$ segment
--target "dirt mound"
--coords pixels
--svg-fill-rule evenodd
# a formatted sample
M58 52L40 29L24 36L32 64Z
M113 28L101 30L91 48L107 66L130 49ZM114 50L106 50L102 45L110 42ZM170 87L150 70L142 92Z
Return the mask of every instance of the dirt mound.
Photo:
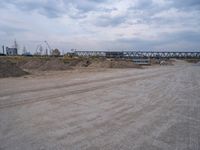
M54 58L49 58L51 57L45 58L44 57L38 58L27 58L21 57L17 58L11 57L7 57L2 59L3 60L8 61L11 63L12 62L15 67L31 71L32 70L46 71L50 71L67 70L75 68L83 68L87 67L92 68L140 68L140 66L133 63L132 61L128 60L120 60L101 58L80 58L74 59Z
M88 67L91 63L92 65L92 61L86 60L81 60L83 61L79 61L76 65L76 67Z
M169 66L175 65L173 64L177 61L173 59L151 59L151 65L168 65L166 66L170 65Z
M45 62L46 61L40 60L30 60L27 62L22 63L24 64L19 64L20 68L27 69L37 69L41 67Z
M20 66L21 68L28 69L35 69L43 71L54 70L63 70L70 69L72 68L68 65L70 64L65 64L62 60L54 58L47 60L38 59L36 60L31 60Z
M40 65L39 70L44 70L42 71L49 70L62 70L71 69L71 67L69 65L65 64L64 63L64 62L58 59L52 59L48 61L46 61L41 67Z
M0 78L9 77L17 77L25 75L29 74L28 73L28 72L23 71L23 70L16 65L16 64L11 62L7 60L0 60Z
M100 60L102 61L97 61L91 62L91 65L90 63L89 67L104 68L141 68L140 66L135 64L131 61L119 60Z

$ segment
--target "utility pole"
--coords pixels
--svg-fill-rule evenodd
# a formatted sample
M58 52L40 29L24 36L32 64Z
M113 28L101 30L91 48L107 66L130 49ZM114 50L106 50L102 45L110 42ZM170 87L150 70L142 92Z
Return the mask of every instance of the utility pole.
M26 54L27 52L26 48L27 47L23 46L23 54Z
M48 49L46 47L46 56L48 56Z
M19 45L17 43L16 39L14 40L14 44L13 48L17 49L17 53L18 55Z
M18 49L18 45L16 39L14 41L14 48Z
M4 55L4 44L2 47L3 53Z

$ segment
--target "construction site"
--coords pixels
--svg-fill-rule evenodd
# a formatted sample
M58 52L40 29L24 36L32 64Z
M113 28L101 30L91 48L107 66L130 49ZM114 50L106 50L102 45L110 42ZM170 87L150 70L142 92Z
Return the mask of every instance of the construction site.
M165 58L157 59L158 55L154 57L146 57L120 58L121 53L113 52L104 57L87 55L67 55L60 57L56 57L0 56L0 149L5 150L9 150L13 149L18 150L67 150L76 150L81 149L94 150L98 149L113 150L121 149L128 150L153 150L157 149L200 150L200 65L198 57L189 59Z
M0 150L200 150L200 16L200 0L0 0Z

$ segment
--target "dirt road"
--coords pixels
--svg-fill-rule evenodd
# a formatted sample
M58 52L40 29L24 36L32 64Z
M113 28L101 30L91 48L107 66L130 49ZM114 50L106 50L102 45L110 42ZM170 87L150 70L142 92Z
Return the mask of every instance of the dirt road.
M112 69L99 72L71 72L60 72L60 74L54 74L42 76L31 76L18 78L0 79L0 150L68 150L88 149L93 150L99 149L110 150L124 149L125 150L153 150L157 149L170 150L200 150L200 66L194 66L190 64L178 63L174 66L168 66L143 69Z

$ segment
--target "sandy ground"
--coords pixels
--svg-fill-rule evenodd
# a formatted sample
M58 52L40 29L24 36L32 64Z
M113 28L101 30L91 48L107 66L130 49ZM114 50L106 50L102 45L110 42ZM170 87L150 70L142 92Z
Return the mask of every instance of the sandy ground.
M97 150L95 149L114 150L154 150L158 149L169 150L200 150L200 66L196 66L179 62L174 66L167 66L142 69L112 69L100 71L82 72L65 72L48 73L38 76L34 75L25 77L0 79L0 150L76 150L84 149Z

